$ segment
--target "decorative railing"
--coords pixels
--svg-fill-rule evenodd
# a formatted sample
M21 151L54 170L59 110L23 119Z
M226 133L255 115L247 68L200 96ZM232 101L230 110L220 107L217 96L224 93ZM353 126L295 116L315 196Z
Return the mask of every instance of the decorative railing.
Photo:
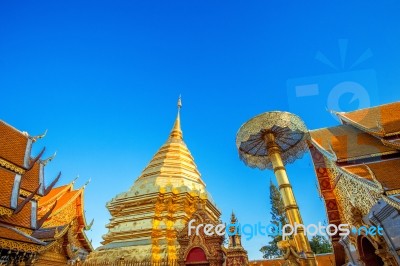
M87 266L179 266L179 264L177 260L164 260L156 262L146 261L139 261L119 260L121 261L107 262L86 262L80 265Z

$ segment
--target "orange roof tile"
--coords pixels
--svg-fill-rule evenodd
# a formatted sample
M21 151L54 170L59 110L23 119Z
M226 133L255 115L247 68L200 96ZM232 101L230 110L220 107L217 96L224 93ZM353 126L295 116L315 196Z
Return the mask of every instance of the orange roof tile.
M77 204L73 202L79 195L81 192L81 190L75 190L71 191L68 191L64 193L63 193L61 197L57 199L57 201L56 205L48 219L48 221L52 217L57 215L62 209L66 207L70 204ZM47 204L39 207L39 220L48 210L48 208L52 207L53 202L52 204Z
M341 125L336 127L324 128L310 131L311 140L317 149L322 149L331 154L337 156L337 162L342 162L390 154L398 153L398 150L384 145L379 139L371 135L349 125Z
M21 183L21 189L28 190L26 191L34 192L39 185L40 183L40 162L38 161L36 161L33 167L22 176Z
M81 191L79 190L73 190L75 191L70 191L65 193L62 197L58 199L55 209L54 208L53 213L57 213L61 208L66 207L69 202L74 199L79 195Z
M0 120L0 158L8 161L20 167L25 168L27 167L29 157L31 151L29 146L27 150L27 148L29 139L27 133L26 135L4 122Z
M397 177L400 172L400 159L392 159L388 160L364 164L366 165L358 165L342 167L346 170L350 172L363 178L373 181L373 180L366 166L370 168L374 174L376 178L385 188L390 189L400 189L400 179Z
M11 209L11 197L14 184L15 173L13 173L7 170L0 167L0 178L2 185L1 183L0 192L0 205L7 208Z
M54 203L58 198L62 196L63 193L67 193L66 192L71 190L72 188L71 184L67 185L66 185L58 187L51 189L49 193L41 198L40 197L39 203L39 207L41 207L45 205L50 205Z
M20 242L29 243L35 244L44 245L45 243L41 241L22 232L15 228L0 224L0 238L16 241Z
M13 225L26 228L31 228L31 204L29 203L24 206L20 212L9 217L6 217L0 216L0 221L4 223ZM20 199L19 204L24 200Z
M371 134L379 136L388 136L400 134L400 102L395 102L389 104L363 109L345 113L337 113L338 117L342 119L342 120L370 133Z

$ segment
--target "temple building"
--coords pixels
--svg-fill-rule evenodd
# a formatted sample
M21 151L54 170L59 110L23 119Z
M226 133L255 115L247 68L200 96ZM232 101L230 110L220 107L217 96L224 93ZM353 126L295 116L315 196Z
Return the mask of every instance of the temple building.
M223 236L216 234L207 236L201 229L199 234L189 234L188 221L194 221L192 225L211 224L215 226L222 223L220 219L221 213L208 192L192 156L183 139L180 120L181 101L179 99L177 116L167 140L156 153L128 191L119 194L106 205L112 217L106 226L108 231L103 237L102 245L95 252L85 233L93 225L86 222L84 208L84 194L87 184L80 188L75 188L75 180L64 186L55 187L62 173L46 186L44 173L46 166L55 156L42 160L44 149L36 156L31 155L32 145L44 135L33 137L0 120L0 177L2 181L0 188L0 265L86 265L187 266L289 265L286 257L270 260L249 261L239 234L234 233ZM336 126L312 130L304 130L304 150L310 150L321 195L324 201L329 224L348 224L351 229L349 235L339 236L339 231L331 237L334 254L319 254L314 257L317 265L363 265L367 266L400 265L400 182L398 178L400 171L400 101L375 107L348 112L331 112L341 123ZM239 224L236 217L232 212L230 224Z
M86 238L84 229L88 229L83 212L83 188L75 190L72 185L57 188L53 187L60 178L61 173L53 180L49 186L45 186L44 170L48 162L52 160L54 156L44 160L40 159L46 149L44 149L35 157L31 156L32 145L37 140L44 137L44 135L33 137L16 129L5 122L0 121L0 178L2 182L0 189L0 265L59 265L76 264L83 260L92 249L90 242Z
M102 246L88 256L85 265L169 265L223 265L226 259L226 250L223 244L224 236L188 235L187 228L188 221L195 219L197 223L206 222L212 224L219 224L221 213L207 191L193 158L184 141L181 128L180 117L181 99L178 103L178 113L171 131L166 141L156 153L129 190L119 194L106 205L112 217L107 225L108 231L103 237ZM235 245L238 251L239 246Z
M400 101L375 107L349 112L332 112L339 120L341 124L337 126L310 131L309 147L316 172L320 192L324 200L329 224L349 224L352 229L349 235L342 237L337 234L332 237L335 259L335 265L342 265L346 263L371 266L380 265L400 265L400 182L399 178L400 168ZM376 233L376 228L381 228L381 234Z

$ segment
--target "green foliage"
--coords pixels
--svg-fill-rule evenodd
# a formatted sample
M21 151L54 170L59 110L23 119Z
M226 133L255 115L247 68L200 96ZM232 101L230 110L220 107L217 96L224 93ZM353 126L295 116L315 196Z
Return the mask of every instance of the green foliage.
M270 181L270 189L271 219L271 223L279 227L289 223L285 212L284 207L283 201L279 189ZM267 245L263 246L260 250L263 254L263 258L275 258L280 257L284 254L278 249L277 243L282 240L282 235L276 235L278 236L269 235L272 239ZM315 254L330 253L332 252L332 247L330 241L325 237L320 235L316 235L310 240L310 244L312 249Z
M310 243L311 248L315 254L331 253L333 250L330 241L325 237L320 235L316 235L311 238Z
M283 200L282 199L278 188L270 181L270 194L271 214L271 223L279 227L279 226L287 224L288 222L284 208ZM262 247L260 250L263 254L263 258L274 258L282 256L281 252L277 246L277 243L282 240L282 236L280 235L275 236L269 235L272 239L267 245Z

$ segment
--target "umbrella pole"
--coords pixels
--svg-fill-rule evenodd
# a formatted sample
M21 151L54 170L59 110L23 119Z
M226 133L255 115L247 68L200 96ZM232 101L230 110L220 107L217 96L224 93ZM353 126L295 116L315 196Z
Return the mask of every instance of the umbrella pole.
M273 133L267 133L264 138L267 145L268 151L268 155L272 163L273 168L277 181L284 205L285 211L289 221L291 225L299 224L303 225L303 223L297 203L282 160L280 147L275 143L275 137ZM292 247L298 252L303 252L306 256L305 265L312 266L317 265L314 253L312 251L308 239L304 233L303 227L298 227L297 232L294 236L295 247Z

